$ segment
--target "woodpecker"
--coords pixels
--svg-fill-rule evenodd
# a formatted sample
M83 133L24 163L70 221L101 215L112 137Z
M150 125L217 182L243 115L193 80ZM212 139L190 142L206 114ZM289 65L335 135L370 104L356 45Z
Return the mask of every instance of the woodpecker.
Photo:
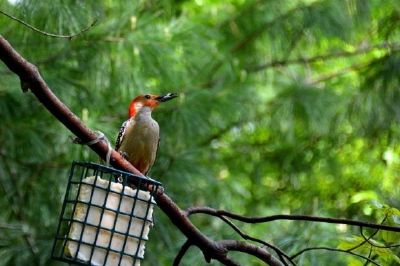
M151 116L152 112L159 104L170 100L177 97L177 93L169 93L163 96L148 94L136 96L131 102L128 111L128 119L122 125L119 132L116 143L115 150L119 152L134 166L142 173L146 176L155 161L159 142L159 125Z

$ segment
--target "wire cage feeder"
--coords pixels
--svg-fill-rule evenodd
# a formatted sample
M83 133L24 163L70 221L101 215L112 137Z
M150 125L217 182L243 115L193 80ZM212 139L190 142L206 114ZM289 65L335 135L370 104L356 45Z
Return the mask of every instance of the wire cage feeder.
M155 204L153 195L161 184L158 182L108 167L93 163L73 162L64 199L52 252L52 258L76 265L92 265L107 266L122 265L126 266L133 265L138 266L144 257L144 251L149 232L153 222L153 208ZM145 187L149 189L141 189Z

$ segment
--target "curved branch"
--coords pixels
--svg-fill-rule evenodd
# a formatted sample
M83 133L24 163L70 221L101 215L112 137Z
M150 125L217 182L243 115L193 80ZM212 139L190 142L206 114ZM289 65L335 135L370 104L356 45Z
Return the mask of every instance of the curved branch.
M192 244L189 239L182 245L182 246L180 250L174 260L173 265L174 266L178 266L180 264L181 260L185 254Z
M63 103L55 96L44 80L35 66L30 63L15 51L11 45L0 35L0 58L7 66L12 71L20 77L22 89L27 92L28 88L48 110L62 123L84 143L97 139L96 133L86 127L78 117ZM200 248L207 258L211 259L215 259L226 265L238 265L234 261L227 257L228 249L220 243L210 239L197 229L175 202L171 199L160 188L155 195L155 200L162 211L167 215L170 220L192 243ZM137 175L143 176L138 170L122 157L119 153L112 149L110 159L110 163L113 167L118 168ZM105 159L109 150L108 142L103 140L89 146L103 159ZM253 255L264 258L266 263L270 262L274 262L269 265L280 266L283 265L271 255L267 256L264 250L260 249L253 249Z
M32 64L27 61L13 49L11 45L0 35L0 58L7 66L10 70L19 76L22 88L25 92L29 89L50 112L73 133L85 143L97 139L96 133L86 127L76 115L63 103L56 97L41 76L37 68ZM137 175L144 176L117 152L113 150L111 156L110 164L115 167L119 168ZM90 146L102 159L106 159L106 155L108 150L108 145L106 141L101 141Z
M290 261L292 265L296 265L295 264L288 255L277 247L269 243L259 239L253 237L247 234L242 231L234 224L228 219L226 217L222 216L216 216L218 217L226 223L236 232L244 239L259 243L265 246L270 248L276 252L279 257L281 262L286 266L287 266L287 264L285 260L286 259Z
M379 229L376 229L374 233L373 233L367 238L365 238L363 242L361 242L353 247L346 250L348 251L352 251L358 248L359 247L363 246L365 243L369 243L370 242L369 240L373 238L379 231ZM382 225L385 222L388 216L387 213L386 215L383 219L381 223ZM360 226L360 233L363 237L364 236L363 232L363 228L364 227Z
M18 22L28 28L43 35L54 38L64 38L71 39L78 36L94 27L97 22L97 19L95 20L88 26L78 32L74 34L68 35L62 35L49 33L41 30L16 17L5 12L1 10L0 9L0 14L2 14L7 17L13 20Z
M202 213L211 215L216 216L224 216L239 221L252 224L269 222L279 220L305 221L316 222L320 222L338 224L344 224L356 226L359 226L395 232L400 232L400 227L391 226L373 223L353 220L349 219L336 218L320 217L316 216L300 215L283 215L285 214L267 216L261 217L247 217L240 215L231 213L227 211L214 209L209 207L193 207L186 209L185 214L189 216L196 213Z
M286 266L287 264L285 260L286 258L292 265L296 265L295 264L287 254L283 251L277 247L269 243L259 239L253 237L245 233L238 227L227 218L221 215L208 213L208 214L219 218L223 221L228 225L237 233L244 239L259 243L265 246L270 248L276 252L279 257L281 262ZM188 209L184 212L188 215L190 215L190 210Z
M367 237L364 233L362 229L362 227L360 227L360 233L362 237L363 237L365 242L371 245L372 247L385 249L392 248L396 248L400 247L400 244L384 245L378 245L370 241L372 237L376 234L375 232L369 236Z
M249 254L254 256L258 258L263 261L268 263L268 265L283 265L282 263L273 256L266 250L255 245L241 241L235 240L222 240L217 242L228 250L231 251L237 251Z

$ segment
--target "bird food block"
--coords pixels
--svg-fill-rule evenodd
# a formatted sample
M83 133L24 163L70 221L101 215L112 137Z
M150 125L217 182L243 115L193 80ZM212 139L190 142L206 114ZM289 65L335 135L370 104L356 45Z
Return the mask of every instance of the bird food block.
M80 185L77 203L76 203L64 252L66 256L70 257L91 265L104 265L108 266L117 265L121 265L125 266L132 265L139 266L144 255L145 243L148 239L149 230L152 225L153 203L155 202L149 192L131 188L118 183L108 181L95 176L90 176L83 179Z

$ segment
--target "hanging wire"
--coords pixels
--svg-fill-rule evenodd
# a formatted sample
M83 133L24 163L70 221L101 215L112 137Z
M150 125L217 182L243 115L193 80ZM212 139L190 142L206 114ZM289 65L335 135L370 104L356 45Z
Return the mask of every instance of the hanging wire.
M101 141L106 141L108 148L106 156L106 166L110 166L110 160L112 151L112 147L110 142L103 132L99 131L96 131L97 138L96 136L96 138L92 140L87 142L83 142L80 138L76 137L72 139L73 143L81 145L86 145L90 146L95 144Z

